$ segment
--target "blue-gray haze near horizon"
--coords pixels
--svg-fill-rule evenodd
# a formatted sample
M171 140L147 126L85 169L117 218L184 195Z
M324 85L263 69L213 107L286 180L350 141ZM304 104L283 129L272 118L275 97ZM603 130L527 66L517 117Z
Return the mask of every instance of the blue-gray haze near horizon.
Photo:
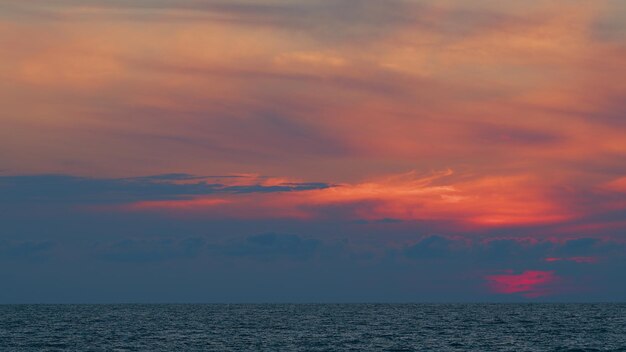
M626 304L368 304L328 305L318 304L298 305L294 304L242 305L0 305L0 347L8 352L48 351L238 351L462 351L543 351L566 352L601 351L626 351Z
M117 211L116 207L146 200L183 201L206 195L231 196L290 194L341 186L323 183L283 183L265 186L261 177L258 183L237 184L238 175L195 176L186 174L166 174L144 177L122 178L94 178L55 175L0 176L0 303L208 303L323 302L499 302L528 301L573 302L618 302L626 300L626 282L620 279L626 269L625 244L621 241L590 236L584 233L556 242L549 238L527 239L528 233L552 231L549 226L499 228L481 232L441 232L438 223L387 218L361 221L341 218L341 209L336 209L323 218L312 221L280 218L256 218L244 219L183 213L176 215L137 211ZM556 272L553 286L519 287L512 283L504 288L516 291L510 294L494 293L487 278L493 275Z

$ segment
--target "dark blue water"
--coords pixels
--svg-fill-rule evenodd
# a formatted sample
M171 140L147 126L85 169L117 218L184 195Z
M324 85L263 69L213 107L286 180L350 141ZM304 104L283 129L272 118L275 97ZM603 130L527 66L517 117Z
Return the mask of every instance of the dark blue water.
M302 305L279 304L273 305L0 305L0 351L626 351L626 304L404 304Z

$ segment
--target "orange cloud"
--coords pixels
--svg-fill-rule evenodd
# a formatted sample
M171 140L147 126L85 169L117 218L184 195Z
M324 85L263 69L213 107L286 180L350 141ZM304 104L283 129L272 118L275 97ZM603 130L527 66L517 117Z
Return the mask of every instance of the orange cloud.
M430 175L420 176L413 172L365 182L339 185L327 188L294 192L286 192L222 195L217 198L197 198L189 200L145 201L126 207L131 210L162 210L203 212L207 216L223 216L249 218L255 217L314 219L333 217L334 209L350 220L375 220L389 218L403 220L447 220L473 226L527 225L559 222L570 218L574 215L542 193L542 189L532 185L531 177L495 177L464 180L454 180L451 169ZM279 179L266 181L266 185L286 184Z
M603 187L605 189L616 192L626 192L626 177L622 177L611 181L605 184Z
M175 172L214 174L234 171L287 176L291 178L328 180L343 186L330 191L309 192L306 201L277 197L285 204L353 205L359 217L393 216L409 219L458 217L475 224L541 223L558 221L572 215L546 196L545 188L564 182L588 189L595 187L602 171L616 166L626 153L621 99L626 91L623 40L619 35L608 41L597 33L607 14L619 13L611 1L577 2L507 2L479 1L470 6L461 1L394 2L394 7L367 0L362 8L344 8L331 2L318 5L304 1L222 5L201 4L146 6L95 1L89 7L74 1L56 5L9 1L9 6L46 16L0 18L1 54L0 111L0 149L10 151L2 167L27 173L55 172L97 176L125 176ZM381 176L407 169L433 170L449 168L471 171L473 179L421 187L409 181L386 182ZM343 16L355 10L359 16Z

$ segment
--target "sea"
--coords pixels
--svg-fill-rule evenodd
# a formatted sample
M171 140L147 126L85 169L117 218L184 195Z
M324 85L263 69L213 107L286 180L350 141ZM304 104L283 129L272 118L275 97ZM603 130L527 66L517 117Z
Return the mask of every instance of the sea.
M533 304L172 304L68 305L0 305L0 351L255 351L570 351L626 351L626 304Z

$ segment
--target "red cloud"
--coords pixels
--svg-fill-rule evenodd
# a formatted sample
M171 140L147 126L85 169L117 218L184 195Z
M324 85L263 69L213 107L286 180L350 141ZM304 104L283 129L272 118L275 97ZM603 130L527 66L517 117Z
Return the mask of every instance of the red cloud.
M532 298L543 296L553 293L553 285L559 278L555 275L553 271L525 271L520 274L511 274L491 275L484 277L488 282L489 287L492 292L503 294L521 294L525 297Z

